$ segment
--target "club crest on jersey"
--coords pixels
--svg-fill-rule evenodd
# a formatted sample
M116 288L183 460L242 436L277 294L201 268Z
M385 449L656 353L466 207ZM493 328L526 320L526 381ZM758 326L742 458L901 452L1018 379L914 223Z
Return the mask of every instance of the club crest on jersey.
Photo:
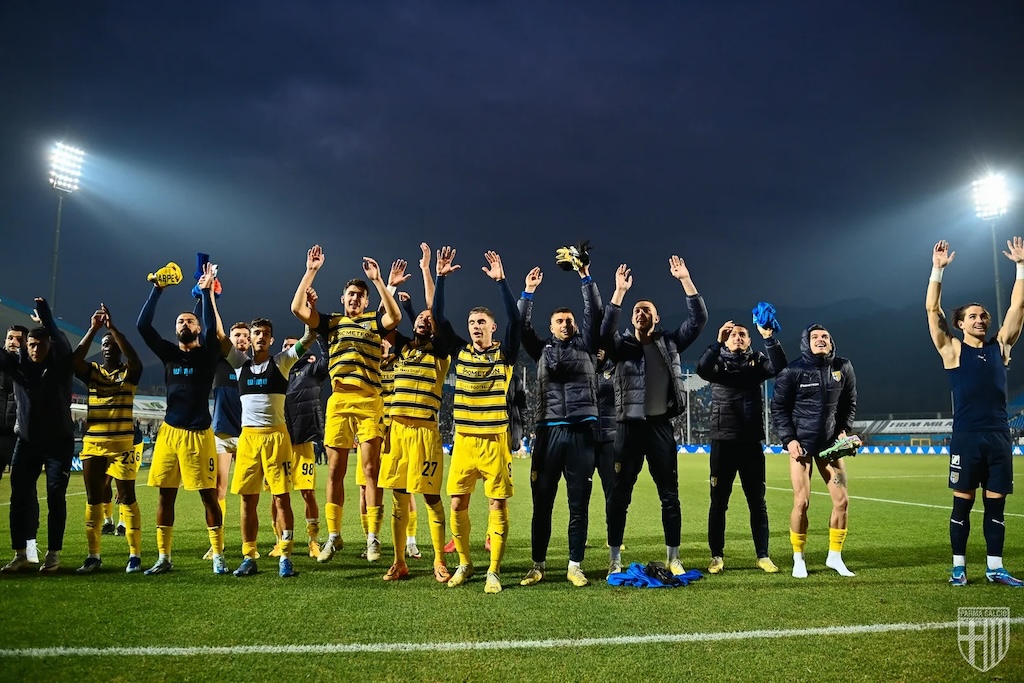
M360 327L361 327L365 330L370 331L372 327L371 323L369 321L361 323L360 322Z
M841 371L835 370L837 371L832 371L832 376L835 381L841 381L842 377L842 375Z

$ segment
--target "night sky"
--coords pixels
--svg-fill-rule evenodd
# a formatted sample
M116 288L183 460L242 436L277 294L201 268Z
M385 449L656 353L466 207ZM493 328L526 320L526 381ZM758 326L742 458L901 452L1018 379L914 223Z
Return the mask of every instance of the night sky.
M913 353L931 354L922 306L933 242L948 238L959 255L944 280L946 307L977 297L994 306L991 233L973 215L968 184L989 169L1006 172L1017 196L1024 196L1024 51L1024 8L1013 1L999 2L415 3L169 3L7 3L0 13L0 151L1 294L23 302L48 292L56 198L47 183L47 148L59 138L88 152L81 190L64 203L57 309L68 322L84 327L99 301L107 302L120 326L130 328L148 292L145 274L173 259L191 276L199 250L221 265L225 321L267 316L279 323L278 339L299 329L287 308L311 243L323 244L327 262L316 284L327 310L347 279L360 274L360 257L417 259L419 241L456 246L463 269L449 282L450 314L459 321L471 305L501 306L497 292L479 270L486 248L501 252L514 292L534 264L546 269L537 310L580 304L576 280L553 266L554 248L587 237L594 243L595 274L606 298L611 295L614 265L626 261L636 274L627 305L640 296L653 298L670 324L679 324L683 292L668 274L667 256L682 255L710 309L711 323L689 355L711 342L725 312L772 300L793 333L813 320L785 319L786 312L852 300L877 309L878 341L898 328L915 330ZM192 305L185 286L164 296L157 325L169 337L175 313ZM1001 239L1024 231L1018 207L997 227ZM1000 255L1006 302L1013 266ZM871 352L847 346L841 350L855 361Z

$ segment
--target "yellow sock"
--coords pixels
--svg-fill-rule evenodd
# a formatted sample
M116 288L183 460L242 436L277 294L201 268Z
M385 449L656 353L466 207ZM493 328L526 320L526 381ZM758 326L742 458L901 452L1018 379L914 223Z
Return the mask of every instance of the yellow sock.
M314 542L318 542L319 534L319 522L317 521L311 522L307 520L306 528L308 537L310 541Z
M408 519L406 529L406 538L415 538L418 525L418 516L416 510L410 510L408 514Z
M803 553L806 542L807 533L800 534L790 530L790 539L794 554L795 553Z
M360 515L361 528L363 532L364 537L368 534L369 530L369 523L368 516L367 512L361 512Z
M491 540L490 565L488 571L498 573L500 570L506 540L509 527L507 509L490 510L488 520L488 534Z
M157 525L157 547L159 555L164 556L169 558L171 554L172 543L173 539L173 526L167 526Z
M85 509L85 525L89 555L99 555L102 529L104 523L103 510L103 505L92 505L86 504Z
M471 564L470 553L470 542L471 526L468 510L453 511L451 524L453 538L459 557L459 564Z
M113 502L106 502L102 504L102 519L105 520L109 519L112 520L113 510Z
M129 555L141 557L141 516L137 501L129 505L120 504L119 508L120 518L126 528L126 539L129 549Z
M405 564L405 557L406 534L408 523L406 517L409 513L408 509L410 494L393 491L393 500L391 522L391 530L393 535L394 559L395 564Z
M383 514L383 506L371 506L367 508L367 532L379 536L382 524Z
M443 503L439 501L433 505L428 506L427 514L432 546L434 551L434 562L444 564L445 560L444 545L445 547L445 512Z
M325 508L325 515L329 534L333 536L340 536L342 523L342 506L332 503L326 503Z
M281 535L281 539L279 543L279 547L281 552L281 556L285 558L290 558L294 548L294 534L292 530L282 530Z
M214 555L223 555L224 549L224 537L223 526L219 526L217 527L208 527L208 534L211 546Z
M829 550L837 552L841 552L847 535L847 529L839 529L829 528Z
M242 552L243 556L248 558L255 559L257 551L257 543L254 541L243 541L242 546Z

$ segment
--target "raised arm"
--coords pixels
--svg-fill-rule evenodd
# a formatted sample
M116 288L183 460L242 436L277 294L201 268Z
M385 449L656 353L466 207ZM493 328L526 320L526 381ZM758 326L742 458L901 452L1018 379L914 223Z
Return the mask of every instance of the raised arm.
M596 283L591 276L588 263L580 268L581 286L583 301L583 316L580 331L586 349L591 353L596 354L600 346L600 338L602 315L601 316L602 304L600 294Z
M481 268L485 274L499 285L507 320L504 341L504 354L507 360L514 364L517 359L522 337L521 322L517 302L507 282L500 256L494 251L489 251L484 253L488 265Z
M703 298L699 295L684 261L675 254L669 259L670 271L673 277L680 281L686 295L686 302L689 314L687 318L675 333L676 341L681 352L694 342L708 321L708 313Z
M540 359L543 349L543 343L532 326L533 295L543 279L543 273L539 267L535 267L526 275L524 290L517 304L517 310L520 316L521 342L528 355L536 361Z
M88 355L88 351L92 344L98 330L103 327L105 314L103 310L99 309L94 312L91 318L89 327L85 334L81 339L72 356L72 362L74 371L77 376L85 382L90 371L90 365L86 359Z
M431 260L431 250L428 244L424 242L420 244L422 254L419 263L423 280L424 287L425 305L428 310L432 310L434 294L434 281L430 266Z
M445 246L437 251L437 260L435 286L432 314L439 329L445 321L444 282L448 275L460 269L460 265L454 264L454 259L456 255L456 250L449 246Z
M402 318L401 310L398 304L381 275L379 266L374 259L364 256L362 266L367 279L374 285L381 299L383 312L378 319L382 328L387 331L395 329Z
M942 358L945 367L950 368L957 362L959 341L953 337L949 329L948 324L941 306L941 283L945 267L951 263L955 256L955 251L950 251L948 241L942 240L933 246L932 259L933 264L926 295L926 310L930 335L934 345Z
M70 370L72 359L72 349L69 341L66 335L60 330L55 321L47 301L43 298L39 297L34 300L36 308L36 313L41 323L47 330L50 337L51 345L51 352L56 354L59 358L68 362Z
M1003 346L1010 347L1019 339L1024 323L1024 239L1018 236L1006 242L1008 251L1003 251L1004 255L1016 264L1016 274L1009 307L1004 318L1004 322L997 335L998 339ZM1004 353L1004 358L1010 354Z
M774 334L774 331L757 325L757 330L764 340L767 357L767 363L762 363L761 368L765 380L777 376L788 363L786 355L781 343Z
M315 331L320 326L320 316L316 309L311 307L307 300L306 292L312 285L317 273L324 263L324 255L320 245L315 245L307 251L306 270L297 287L291 305L291 311L298 319Z
M157 305L163 290L163 288L154 284L137 320L137 328L144 342L150 350L163 360L166 348L171 343L164 340L152 325Z
M716 342L708 347L702 355L696 366L696 372L701 378L711 382L722 383L724 374L718 366L718 362L721 356L721 351L735 326L734 321L728 320L720 327Z
M225 345L221 344L218 318L213 298L213 289L215 277L212 265L207 262L204 266L204 271L198 283L203 298L202 315L202 325L205 332L205 338L204 342L211 350L220 347L222 355L226 354L227 348L231 347L230 341Z
M621 305L625 295L632 286L633 279L630 270L626 264L621 264L617 268L615 274L615 288L609 304L605 306L602 315L600 334L600 346L613 356L612 360L615 360L614 355L618 337L618 328L621 311Z

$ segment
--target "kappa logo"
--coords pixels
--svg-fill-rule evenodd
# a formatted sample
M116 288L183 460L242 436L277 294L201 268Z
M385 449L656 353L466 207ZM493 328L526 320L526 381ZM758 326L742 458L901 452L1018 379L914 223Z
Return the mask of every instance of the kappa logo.
M985 608L975 607L959 607L958 612L958 647L963 657L971 666L980 671L985 672L993 668L1000 663L1008 652L1010 636L1010 609L1006 607Z
M955 484L959 482L960 474L957 472L951 472L949 478L951 483Z
M711 487L715 487L717 484L718 478L714 476L710 477L710 483Z
M832 376L835 381L841 381L842 377L842 372L837 370L838 371L832 371Z

